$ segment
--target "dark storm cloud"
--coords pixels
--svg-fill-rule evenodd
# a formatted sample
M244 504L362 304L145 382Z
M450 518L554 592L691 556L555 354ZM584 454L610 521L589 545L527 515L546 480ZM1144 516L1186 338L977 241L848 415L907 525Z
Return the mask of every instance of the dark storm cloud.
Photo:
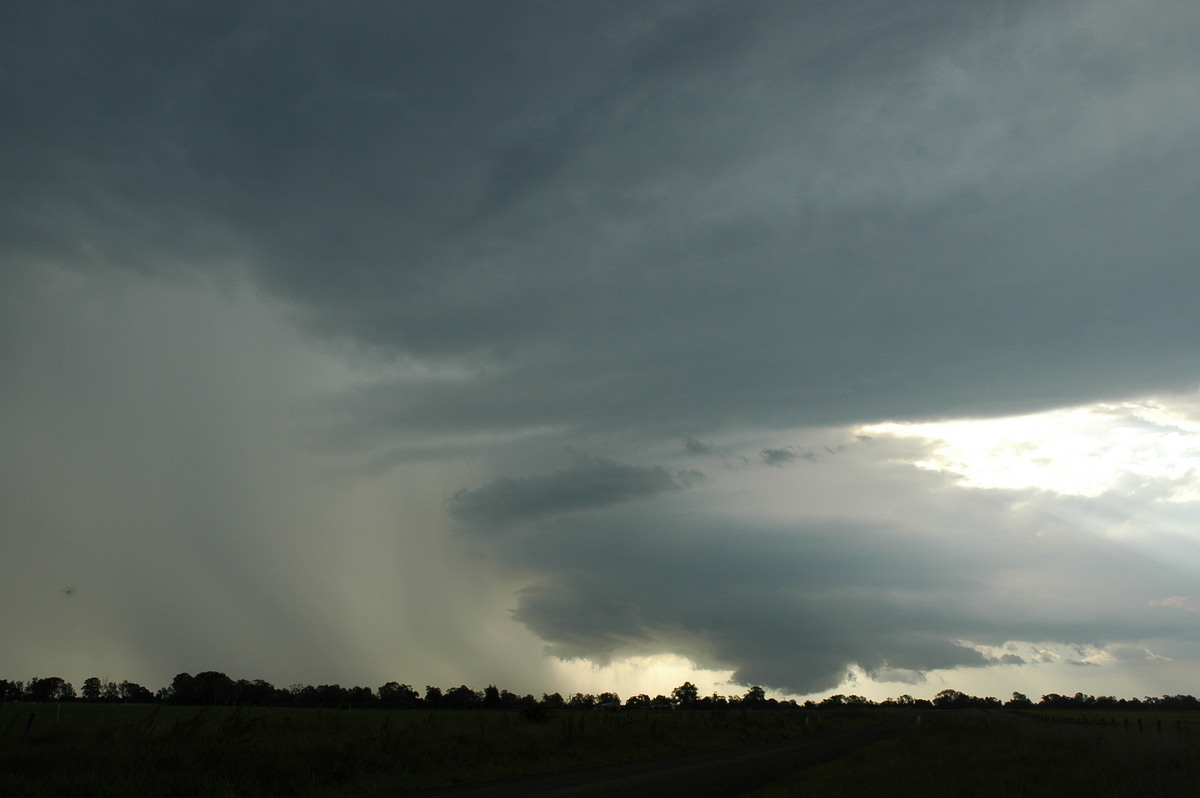
M264 562L286 549L295 492L351 525L403 516L417 550L439 549L444 497L465 482L454 469L471 455L486 475L448 500L466 540L528 579L514 615L562 655L598 659L667 650L735 669L739 680L804 691L835 685L851 664L878 673L992 665L965 641L1118 642L1195 634L1194 613L1170 603L1195 591L1108 541L1086 539L1010 504L941 493L910 517L889 505L887 520L850 512L774 513L796 457L778 430L888 419L997 414L1195 385L1200 209L1200 4L1187 0L963 3L953 0L762 3L727 2L69 3L5 3L0 21L0 375L24 387L22 451L36 452L45 431L47 475L81 473L77 514L84 520L151 477L153 500L104 515L113 557L144 549L170 519L184 544L155 550L172 563L210 562L214 586L229 580L222 541L239 529L261 530ZM135 334L105 332L128 272L147 283L245 289L344 361L291 367L323 378L278 380L280 344L243 363L258 329L221 323L220 360L238 367L206 373L156 291L138 301L154 318ZM411 466L399 510L306 490L291 397L321 393L310 406L323 446L370 463L382 494L386 468ZM636 449L683 440L689 466L720 451L761 503L734 513L700 471L671 470L646 451L580 458L560 472L544 466L547 451ZM304 515L314 571L280 569L271 616L297 605L291 586L338 558L320 542L328 525L316 507ZM448 604L470 591L406 550L396 562L423 564L407 578ZM53 519L61 501L13 479L0 508ZM53 561L38 524L21 522L28 562ZM144 445L156 457L109 464L105 453ZM245 602L261 604L255 564L244 566ZM456 626L436 617L434 636L453 653ZM28 482L30 456L17 453L2 468ZM53 358L56 327L72 330L67 356ZM271 451L288 469L244 457L248 447ZM105 364L114 341L130 363L120 374ZM755 432L741 458L724 442ZM257 430L276 430L272 446L255 445ZM125 597L147 613L149 590Z
M469 378L385 381L348 401L363 432L493 431L549 424L568 430L640 429L662 434L699 433L731 423L812 423L1023 408L1192 382L1181 370L1200 340L1188 299L1200 289L1194 169L1200 158L1195 86L1199 57L1188 35L1200 12L1190 3L961 4L929 3L689 4L244 4L223 9L122 2L85 8L47 3L5 9L4 226L8 258L243 273L293 305L295 318L314 331L465 369Z
M555 655L600 660L661 651L685 653L703 667L733 669L736 683L758 683L802 694L834 688L853 664L873 673L1023 664L1019 655L984 656L970 644L999 645L1013 639L1072 641L1091 644L1140 639L1156 635L1194 635L1194 625L1180 615L1155 611L1145 599L1166 582L1186 584L1184 576L1162 572L1155 564L1082 537L1065 536L1031 547L1027 529L964 530L959 539L925 539L902 526L804 521L784 526L714 518L711 512L676 512L617 512L584 522L544 522L521 537L505 538L494 551L524 571L540 572L542 577L521 593L514 617L551 644ZM1017 573L1032 576L1044 570L1055 573L1064 592L1050 589L1033 601L1004 577ZM1105 596L1082 586L1097 584L1121 585Z
M472 544L528 581L517 597L514 618L548 643L555 656L603 662L658 652L682 653L704 668L733 670L735 683L757 683L801 694L834 689L854 666L882 679L920 682L928 671L1035 665L1012 651L1011 640L1073 645L1081 662L1093 646L1119 649L1153 638L1195 639L1194 617L1163 596L1190 589L1187 568L1170 567L1064 519L1078 517L1075 498L954 487L952 478L895 465L848 464L840 460L815 465L802 488L793 485L782 506L813 508L823 517L773 509L782 498L761 480L780 473L770 468L737 471L742 487L732 490L719 479L691 492L665 491L636 503L614 503L587 514L548 511L509 526L504 536L475 535ZM460 519L486 531L488 519ZM746 490L758 498L731 505ZM854 449L846 457L866 457L871 453Z
M478 489L457 491L449 500L450 513L457 519L475 524L506 524L553 514L600 507L648 498L663 492L681 490L703 480L705 475L696 471L688 471L673 475L664 468L625 465L599 458L576 453L574 465L550 475L521 478L502 477Z

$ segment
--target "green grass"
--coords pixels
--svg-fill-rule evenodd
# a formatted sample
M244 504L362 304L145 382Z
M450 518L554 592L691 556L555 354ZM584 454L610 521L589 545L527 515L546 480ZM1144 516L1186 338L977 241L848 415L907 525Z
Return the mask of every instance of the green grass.
M492 711L317 710L260 708L218 708L70 703L9 705L0 709L0 794L8 798L178 796L182 798L234 798L242 796L355 796L523 775L744 745L798 736L826 728L846 728L871 719L863 713L747 712L559 712L541 724L527 721L514 712ZM36 715L27 732L29 714Z
M1021 796L1120 798L1131 795L1200 796L1200 728L1193 723L1174 732L1174 713L1162 713L1164 733L1155 730L1156 713L1143 713L1143 731L1088 723L1044 722L1000 712L963 711L923 712L921 723L909 726L896 735L827 764L800 772L754 794L754 798L783 798L787 796L829 796L835 798L854 796L978 796L982 798Z

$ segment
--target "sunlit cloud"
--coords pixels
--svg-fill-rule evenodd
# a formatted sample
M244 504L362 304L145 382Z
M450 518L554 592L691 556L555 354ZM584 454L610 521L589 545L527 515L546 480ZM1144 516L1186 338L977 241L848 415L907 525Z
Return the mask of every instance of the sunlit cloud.
M1161 500L1173 502L1200 501L1200 423L1156 399L1135 402L1102 403L1013 417L916 423L888 423L863 426L864 435L887 435L918 440L924 444L926 456L913 462L916 467L955 474L962 486L1011 490L1038 489L1071 496L1097 497L1110 491L1135 489L1154 483L1166 484Z

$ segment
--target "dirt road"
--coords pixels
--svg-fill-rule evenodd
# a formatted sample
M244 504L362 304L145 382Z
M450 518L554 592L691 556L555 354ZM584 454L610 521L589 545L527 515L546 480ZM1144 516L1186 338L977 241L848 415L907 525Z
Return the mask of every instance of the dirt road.
M764 746L706 753L675 758L601 767L490 783L403 793L404 798L576 798L580 796L620 796L631 798L670 795L686 795L690 798L721 798L743 794L806 766L829 760L882 737L898 728L897 720L853 730L823 733Z

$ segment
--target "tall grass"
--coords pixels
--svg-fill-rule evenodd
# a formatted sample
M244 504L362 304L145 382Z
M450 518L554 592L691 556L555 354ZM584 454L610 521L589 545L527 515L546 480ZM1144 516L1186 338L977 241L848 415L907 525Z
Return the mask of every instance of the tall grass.
M1056 798L1125 798L1133 795L1200 796L1200 734L1190 733L1185 725L1178 734L1172 724L1159 734L1152 723L1143 723L1144 730L1084 723L1043 723L1005 713L967 710L924 713L921 724L914 724L892 738L847 754L843 758L796 774L754 794L754 798L783 798L787 796L828 796L838 798L865 796L977 796L984 798L1022 796L1052 796Z
M231 798L247 796L353 796L515 776L770 741L853 724L862 715L795 712L554 712L543 722L530 722L514 712L478 711L241 709L68 704L62 705L8 705L0 713L0 794L8 798L178 796L182 798Z

